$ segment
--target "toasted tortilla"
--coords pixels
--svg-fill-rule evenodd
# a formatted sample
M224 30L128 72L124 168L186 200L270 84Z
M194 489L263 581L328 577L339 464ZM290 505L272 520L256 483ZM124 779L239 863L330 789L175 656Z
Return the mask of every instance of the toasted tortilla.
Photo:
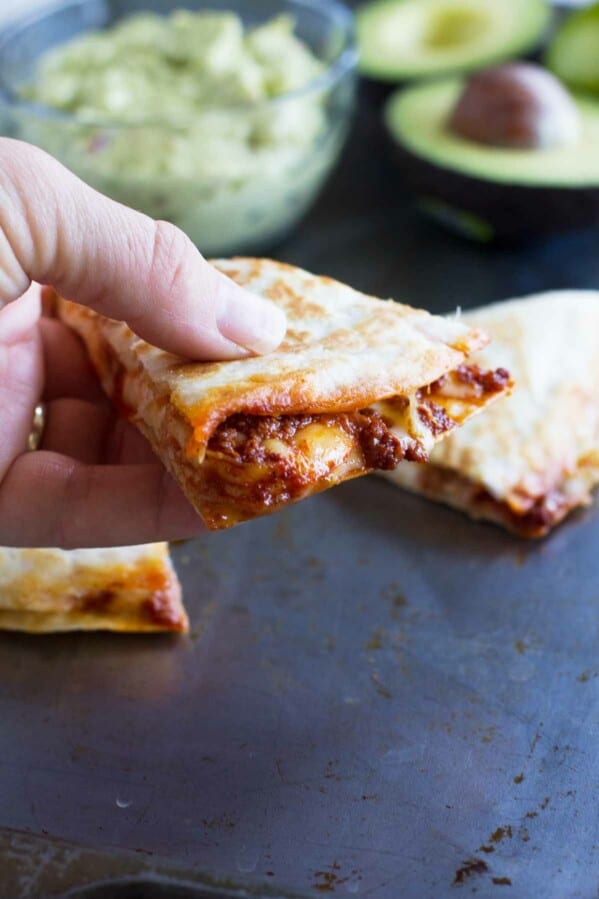
M269 512L348 479L378 469L391 469L404 458L424 461L438 439L510 388L507 372L480 378L467 389L460 373L469 354L481 348L488 340L480 330L403 305L367 296L339 283L272 260L240 259L216 261L217 268L246 288L267 297L285 310L289 326L283 345L269 355L219 363L191 363L157 349L137 337L125 324L107 319L86 308L60 300L59 315L83 337L106 392L140 429L209 527L218 530ZM457 399L447 377L441 387L438 379L452 372L461 385Z
M169 557L167 543L103 549L83 549L79 550L0 548L0 628L37 633L77 630L105 630L132 632L187 631L189 622L181 602L180 586Z
M591 503L591 490L599 481L599 292L570 290L546 293L475 309L462 317L469 325L486 329L493 342L475 357L481 366L492 366L499 361L508 367L516 385L511 396L488 411L483 420L473 420L434 449L429 463L423 466L405 464L389 475L393 483L464 510L475 519L489 519L525 537L543 537L573 509Z

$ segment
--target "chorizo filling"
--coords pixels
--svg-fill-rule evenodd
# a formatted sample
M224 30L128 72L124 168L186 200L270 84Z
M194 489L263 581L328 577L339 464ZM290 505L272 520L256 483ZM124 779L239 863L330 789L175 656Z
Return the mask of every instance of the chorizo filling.
M378 470L392 470L403 460L425 462L436 440L457 426L471 411L473 402L486 402L491 394L503 392L509 383L509 375L502 369L483 371L474 365L462 365L453 372L409 396L394 397L357 411L321 414L303 414L276 416L237 414L225 420L217 429L208 443L208 456L231 464L251 466L257 470L268 467L271 478L274 468L282 479L307 481L332 476L338 468L346 478L349 471L357 473Z

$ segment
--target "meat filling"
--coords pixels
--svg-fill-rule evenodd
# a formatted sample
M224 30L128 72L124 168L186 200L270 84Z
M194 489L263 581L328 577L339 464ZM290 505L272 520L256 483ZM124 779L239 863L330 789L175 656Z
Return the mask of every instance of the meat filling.
M263 463L276 461L280 456L268 447L268 441L275 439L289 445L303 429L314 423L341 431L354 439L360 446L364 460L364 466L368 469L393 469L404 457L416 461L416 448L403 446L401 441L393 434L381 415L370 408L358 412L312 415L306 414L278 417L266 416L252 416L241 414L232 416L219 427L209 442L208 450L227 455L242 463Z
M301 443L301 432L313 424L332 429L350 437L361 452L364 471L394 469L402 460L422 462L427 461L427 453L417 435L411 433L409 406L412 402L420 423L436 438L454 428L456 423L443 406L433 399L450 396L457 383L463 396L464 390L475 399L504 390L509 382L509 374L504 370L484 371L474 365L463 365L449 375L416 392L412 401L408 397L396 397L386 403L392 407L394 417L382 414L375 409L367 408L353 412L284 415L279 417L250 415L242 413L235 414L221 424L210 439L208 451L226 456L238 463L249 463L279 465L282 461L280 449L281 444L291 448ZM398 437L397 422L407 422L407 430Z
M498 516L503 519L506 525L523 536L534 537L540 537L546 535L550 529L562 520L566 515L577 503L570 498L558 488L553 489L545 495L538 497L526 512L519 514L510 507L508 503L497 500L485 488L481 488L473 495L473 502L474 506L496 512Z
M510 374L503 368L498 368L494 370L484 370L474 364L462 364L453 371L443 376L431 385L429 389L434 392L451 390L451 384L457 384L466 385L474 398L502 391L510 384Z
M506 527L524 537L541 537L564 518L570 510L580 504L576 497L568 496L566 490L556 486L545 494L532 499L526 511L518 512L506 501L497 499L485 488L474 483L467 478L452 470L434 466L427 466L421 470L420 483L425 493L436 499L440 499L463 508L476 518L480 517L502 522Z

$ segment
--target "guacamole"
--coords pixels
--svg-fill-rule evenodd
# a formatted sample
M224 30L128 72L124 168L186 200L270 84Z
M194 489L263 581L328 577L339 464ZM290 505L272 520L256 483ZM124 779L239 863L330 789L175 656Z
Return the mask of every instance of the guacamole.
M35 79L22 87L22 98L68 114L66 118L21 117L21 136L45 147L91 183L112 196L157 218L168 218L186 230L206 253L231 252L264 243L288 228L310 202L337 153L342 133L330 126L321 89L302 89L324 73L325 65L294 33L294 21L284 15L247 30L235 13L177 11L166 17L148 13L129 16L107 30L88 33L42 56ZM294 91L298 95L276 100Z

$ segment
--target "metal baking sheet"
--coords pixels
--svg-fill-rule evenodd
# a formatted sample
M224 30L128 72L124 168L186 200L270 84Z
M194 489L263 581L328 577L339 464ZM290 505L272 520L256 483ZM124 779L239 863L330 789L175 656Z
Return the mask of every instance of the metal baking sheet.
M577 514L545 542L530 544L408 495L375 477L348 484L276 516L174 548L193 625L190 639L98 635L0 636L0 896L4 899L37 899L44 896L170 897L358 895L381 899L441 899L463 893L516 899L594 897L599 879L599 585L598 570L599 516L594 508ZM359 287L444 311L535 290L565 286L599 287L598 234L573 235L526 249L495 249L466 244L422 221L401 196L401 177L388 165L376 126L375 95L364 95L359 129L334 182L299 234L276 253L280 258L345 279Z

